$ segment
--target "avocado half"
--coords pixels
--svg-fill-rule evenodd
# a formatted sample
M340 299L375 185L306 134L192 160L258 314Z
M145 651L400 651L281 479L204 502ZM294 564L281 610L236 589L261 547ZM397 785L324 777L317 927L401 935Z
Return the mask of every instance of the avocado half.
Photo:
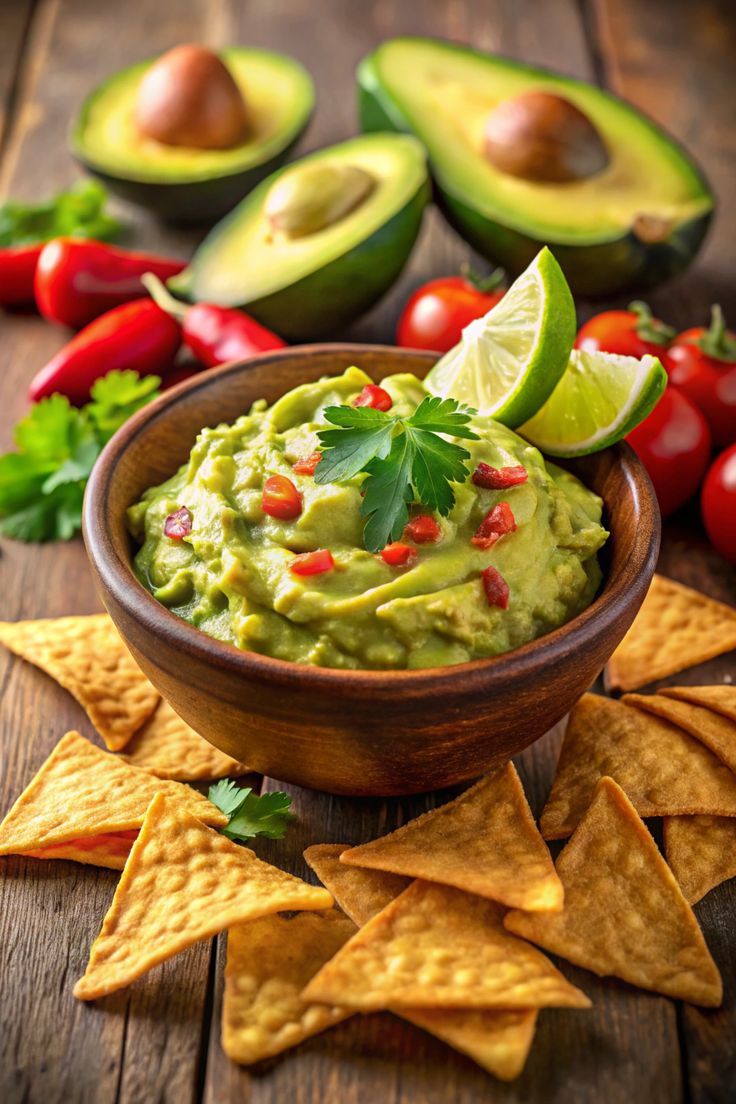
M405 36L387 41L361 62L357 73L362 130L413 132L426 146L439 204L449 222L479 252L514 275L526 268L542 245L551 246L575 293L610 294L629 288L652 286L680 272L691 262L703 240L713 212L714 198L702 174L684 150L657 125L628 103L596 87L562 75L439 40ZM584 180L564 184L538 183L502 172L489 162L483 152L484 125L501 100L532 90L550 91L568 100L590 118L602 137L611 159L603 170Z
M188 299L241 308L289 341L304 341L335 332L373 304L396 280L409 256L416 239L430 192L424 149L414 137L393 134L367 135L318 151L272 174L207 235L188 268L167 283L171 291ZM275 183L317 166L355 167L372 176L373 188L359 204L330 225L293 239L274 232L265 212Z
M307 127L314 105L314 88L310 76L300 64L285 55L265 50L236 47L220 51L219 55L242 90L249 111L250 131L245 141L230 149L198 149L170 146L142 136L135 126L134 109L139 83L155 58L119 71L98 86L86 98L70 133L70 149L79 162L122 198L151 209L169 221L196 222L219 218L266 176L282 163Z

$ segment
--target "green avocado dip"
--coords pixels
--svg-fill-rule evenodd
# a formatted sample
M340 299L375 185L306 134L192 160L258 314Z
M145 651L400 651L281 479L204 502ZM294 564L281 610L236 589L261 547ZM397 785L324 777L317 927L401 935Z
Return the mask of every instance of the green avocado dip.
M514 469L521 481L493 490L471 477L454 484L455 502L446 518L414 504L409 513L422 521L389 546L397 554L374 554L364 548L361 488L364 472L341 483L317 484L304 460L319 450L318 431L327 428L324 408L352 404L371 380L356 367L343 374L293 389L270 407L262 400L233 424L202 430L186 464L167 482L149 489L128 512L130 530L142 545L135 558L136 574L158 601L207 634L243 649L286 660L334 668L401 669L448 665L507 652L563 624L589 606L602 578L596 555L608 536L601 524L602 501L577 479L551 463L513 431L489 418L473 415L468 425L479 439L459 442L469 450L468 472ZM393 402L391 413L409 417L428 393L413 375L393 375L381 384ZM264 484L275 476L287 477L298 493L297 516L279 518L264 511ZM489 514L512 519L512 528L488 541L477 538ZM501 599L494 595L499 581L504 591Z

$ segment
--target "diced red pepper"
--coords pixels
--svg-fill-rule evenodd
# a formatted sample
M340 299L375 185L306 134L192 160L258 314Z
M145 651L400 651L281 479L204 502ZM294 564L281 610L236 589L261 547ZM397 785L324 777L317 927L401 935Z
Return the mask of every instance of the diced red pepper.
M309 475L313 475L317 465L322 458L322 451L316 451L311 454L296 461L292 466L292 470L298 474Z
M440 540L442 533L441 527L438 523L431 515L424 514L414 517L409 521L404 530L404 539L413 541L418 544L429 543L434 543Z
M278 474L269 477L265 482L262 497L262 510L268 515L279 519L286 520L294 519L300 515L302 508L302 498L296 487L288 477Z
M521 465L505 467L498 469L487 464L480 462L473 473L472 482L476 485L488 489L503 489L526 482L528 478L528 471Z
M173 540L180 540L189 535L192 529L192 514L186 506L182 506L177 510L166 517L164 524L164 535Z
M484 592L489 606L495 606L506 610L509 604L509 587L505 580L495 567L489 566L481 572L481 579Z
M412 564L417 560L418 554L417 550L409 545L401 542L394 542L384 547L380 554L385 563L391 566L407 566Z
M368 407L385 412L391 409L393 403L390 395L385 389L373 384L369 384L364 387L362 391L353 402L353 407Z
M321 549L295 556L290 565L291 572L299 576L308 576L330 572L335 566L333 556L329 550Z
M472 544L483 549L488 549L503 536L516 530L517 527L513 513L507 502L500 502L488 511L471 540Z

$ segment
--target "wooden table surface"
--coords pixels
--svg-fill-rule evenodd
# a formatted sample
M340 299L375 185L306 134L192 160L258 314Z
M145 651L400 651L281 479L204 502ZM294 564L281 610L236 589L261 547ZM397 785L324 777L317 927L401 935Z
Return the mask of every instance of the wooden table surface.
M477 1101L582 1104L721 1104L736 1099L736 882L724 884L695 908L725 981L724 1008L706 1013L564 965L565 973L594 999L592 1012L544 1011L527 1068L517 1082L504 1086L441 1043L388 1014L356 1017L253 1072L230 1064L219 1044L224 937L189 949L129 989L89 1007L74 1000L71 992L114 890L116 874L66 863L4 858L0 875L0 1101L58 1104L203 1100L210 1104L356 1104L375 1100L401 1104L469 1104ZM66 150L65 135L72 113L93 84L120 67L181 42L248 43L290 51L311 70L318 88L318 111L301 149L317 148L355 133L353 74L358 59L385 37L407 32L447 36L598 82L628 97L664 124L698 155L722 202L706 248L690 273L650 296L653 306L682 327L704 321L714 299L736 316L736 289L731 274L736 224L733 183L736 160L733 91L736 45L731 0L383 0L207 0L126 0L0 0L0 193L36 199L70 183L78 174ZM93 735L84 713L49 678L3 652L0 656L0 813L6 809L68 727ZM41 547L3 541L0 550L0 616L9 620L98 610L81 541ZM434 804L435 796L395 802L338 799L292 789L299 818L283 842L259 844L259 854L306 876L301 851L315 841L365 841ZM66 337L31 314L0 316L0 450L9 447L12 423L26 410L25 387L32 376ZM469 251L432 210L405 275L380 305L340 337L390 342L398 312L410 289L431 276L454 271ZM735 604L736 573L707 548L694 509L666 525L661 570ZM536 813L550 786L560 733L551 733L521 757L519 767ZM134 208L122 209L132 243L188 256L197 236L165 229ZM733 655L688 672L679 681L720 681L734 673ZM581 302L581 319L593 309Z

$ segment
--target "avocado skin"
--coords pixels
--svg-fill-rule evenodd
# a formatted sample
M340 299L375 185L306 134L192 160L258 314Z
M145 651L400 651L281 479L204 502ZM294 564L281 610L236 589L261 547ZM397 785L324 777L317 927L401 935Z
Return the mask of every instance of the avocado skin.
M615 239L592 244L570 245L520 232L477 211L444 187L430 160L435 202L451 226L478 252L492 262L505 268L512 277L521 274L544 244L552 248L574 293L586 296L613 295L624 291L651 288L683 272L692 262L706 235L714 213L714 203L708 211L674 226L668 239L660 242L644 242L630 230ZM363 132L393 131L418 135L404 118L398 105L383 89L370 54L361 61L357 71L359 120ZM705 189L708 184L701 172Z

